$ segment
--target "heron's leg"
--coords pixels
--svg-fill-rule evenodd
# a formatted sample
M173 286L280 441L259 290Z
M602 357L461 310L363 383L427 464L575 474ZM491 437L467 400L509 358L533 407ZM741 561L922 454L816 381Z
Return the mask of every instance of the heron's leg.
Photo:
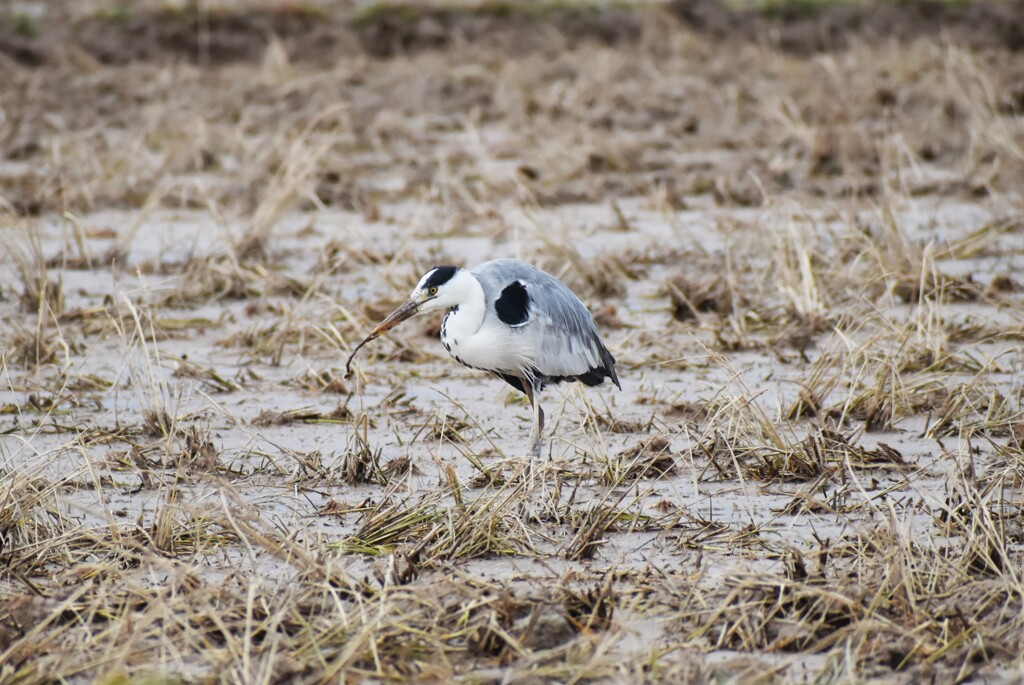
M531 446L531 456L539 459L541 456L541 452L545 419L545 415L538 399L535 394L535 399L533 404L534 412L533 444Z
M533 411L533 424L530 441L530 451L529 456L537 460L541 454L541 449L544 415L539 403L538 392L534 385L528 380L524 378L522 382L523 389L529 400Z

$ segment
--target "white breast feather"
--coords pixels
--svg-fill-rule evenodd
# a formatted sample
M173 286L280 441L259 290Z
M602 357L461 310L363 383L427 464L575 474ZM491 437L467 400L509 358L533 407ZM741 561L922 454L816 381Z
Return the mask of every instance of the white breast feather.
M464 364L485 370L504 371L518 371L535 366L535 355L531 338L526 330L514 329L488 319L474 332L460 331L459 312L454 312L446 323L444 340L450 347L450 354L460 359Z

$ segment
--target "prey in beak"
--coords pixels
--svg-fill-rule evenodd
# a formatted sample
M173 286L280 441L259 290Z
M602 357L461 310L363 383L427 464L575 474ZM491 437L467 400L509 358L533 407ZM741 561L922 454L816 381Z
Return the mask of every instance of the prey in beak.
M415 315L418 311L419 303L410 299L390 313L384 320L380 322L366 338L358 344L349 357L346 363L346 371L345 378L348 379L353 375L351 368L351 364L358 351L366 344L388 332L399 324Z

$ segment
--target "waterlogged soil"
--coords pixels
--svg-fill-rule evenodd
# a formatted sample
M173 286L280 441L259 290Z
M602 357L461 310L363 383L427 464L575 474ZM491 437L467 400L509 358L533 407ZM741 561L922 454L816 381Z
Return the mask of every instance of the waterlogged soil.
M204 19L164 9L31 15L3 52L3 244L10 247L0 263L0 681L47 682L171 677L207 682L379 680L402 681L796 682L822 680L1017 682L1021 676L1024 521L1020 343L1024 333L1024 153L1019 79L1024 63L1008 27L1021 20L1018 4L822 10L820 15L731 14L717 5L679 2L669 7L510 10L438 7L360 13L331 5L300 11L225 6ZM438 339L439 319L414 319L363 350L345 379L346 355L433 264L473 265L502 255L526 259L561 277L588 305L617 364L623 388L554 386L541 396L548 417L543 459L526 469L531 407L503 382L449 360ZM923 15L947 31L906 34ZM994 22L1007 29L999 40L976 40Z

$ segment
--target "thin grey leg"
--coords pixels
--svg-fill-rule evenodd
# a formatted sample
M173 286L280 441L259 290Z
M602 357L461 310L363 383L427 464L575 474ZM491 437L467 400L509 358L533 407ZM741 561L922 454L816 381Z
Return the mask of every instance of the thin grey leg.
M530 384L524 384L527 390L527 395L530 401L533 412L533 427L531 432L530 449L529 456L534 459L539 459L541 455L542 442L543 436L544 414L539 402L536 391Z
M532 446L531 456L538 459L541 457L542 444L544 432L545 416L544 412L539 402L539 398L536 398L534 404L534 443Z
M541 455L544 419L544 413L539 403L538 393L532 384L527 379L522 378L522 386L530 402L533 413L533 424L530 437L529 446L528 461L523 473L527 483L532 483L534 471L534 462L539 460Z

